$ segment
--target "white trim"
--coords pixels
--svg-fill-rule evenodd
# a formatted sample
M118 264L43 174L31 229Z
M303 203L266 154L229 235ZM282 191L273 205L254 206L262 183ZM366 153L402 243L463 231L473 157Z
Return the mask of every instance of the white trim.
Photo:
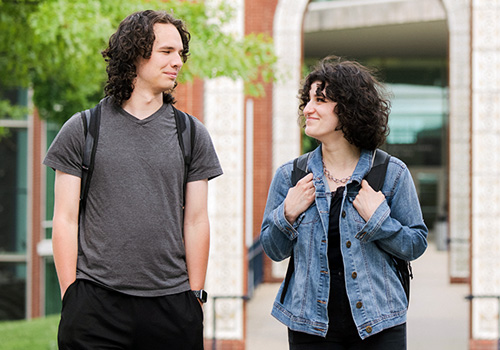
M53 255L52 240L50 239L42 239L37 245L37 254L41 257L52 257Z
M254 161L253 163L254 145L253 141L254 133L254 103L253 99L247 99L246 104L245 133L245 149L245 175L244 179L245 183L245 242L247 248L251 247L253 243L253 203L254 199L253 194L253 182L254 178L253 176L254 170L253 172Z
M0 122L0 127L17 128L28 128L30 121L28 120L17 120L1 119Z
M25 254L0 254L0 262L3 263L18 263L20 262L28 264L27 263L27 255Z

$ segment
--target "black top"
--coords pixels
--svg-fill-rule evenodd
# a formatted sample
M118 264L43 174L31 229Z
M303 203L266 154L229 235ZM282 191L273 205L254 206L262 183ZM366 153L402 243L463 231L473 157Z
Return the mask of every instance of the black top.
M326 338L328 340L335 340L350 336L354 336L358 334L352 315L346 291L344 272L344 266L341 249L341 238L339 224L343 194L345 187L340 187L333 193L330 208L328 240L328 256L330 275L330 293L328 307L329 327Z
M340 245L341 241L339 226L339 221L341 210L342 200L345 187L339 187L336 191L332 193L332 198L330 206L329 221L328 244L328 256L330 275L330 293L328 306L329 328L326 337L326 341L338 340L353 337L359 337L352 315L347 295L344 274L344 267ZM323 342L325 338L318 336L289 330L289 340L293 343L300 343Z
M345 187L339 187L336 191L332 193L332 197L330 207L329 221L328 244L328 255L329 267L330 271L343 271L344 267L340 245L341 243L339 225L339 220L342 202L342 199Z

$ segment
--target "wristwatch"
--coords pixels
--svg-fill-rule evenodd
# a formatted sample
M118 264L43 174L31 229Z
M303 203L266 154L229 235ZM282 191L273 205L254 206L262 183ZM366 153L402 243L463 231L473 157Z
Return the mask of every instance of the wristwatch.
M192 290L192 291L197 298L203 303L205 303L207 302L208 294L205 290L201 289L202 290Z

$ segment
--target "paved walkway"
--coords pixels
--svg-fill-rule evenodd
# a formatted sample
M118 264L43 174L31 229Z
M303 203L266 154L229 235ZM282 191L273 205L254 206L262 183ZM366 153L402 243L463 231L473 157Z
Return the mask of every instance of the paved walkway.
M411 288L410 305L408 315L408 350L467 350L469 328L468 303L465 298L469 291L467 285L448 284L448 256L447 252L437 250L434 244L431 244L425 254L419 259L412 263L414 278L411 282ZM286 327L269 315L279 284L263 284L257 288L253 297L247 304L247 342L246 350L288 350Z

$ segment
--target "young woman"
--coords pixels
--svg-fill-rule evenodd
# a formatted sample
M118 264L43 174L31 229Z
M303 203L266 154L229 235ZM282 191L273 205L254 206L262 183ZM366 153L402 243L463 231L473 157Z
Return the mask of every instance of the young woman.
M280 261L293 255L294 269L285 295L282 284L271 314L288 327L290 349L337 349L406 350L406 316L408 301L397 273L393 256L405 260L414 260L423 254L427 246L427 228L424 223L415 187L409 171L405 164L394 156L390 158L382 191L375 192L364 178L371 168L375 150L385 142L388 131L389 102L383 96L383 87L367 68L355 62L328 56L307 76L301 89L299 113L304 124L306 134L318 140L321 145L309 157L307 167L309 173L293 187L291 182L292 160L277 170L270 188L260 238L266 254L275 261Z

